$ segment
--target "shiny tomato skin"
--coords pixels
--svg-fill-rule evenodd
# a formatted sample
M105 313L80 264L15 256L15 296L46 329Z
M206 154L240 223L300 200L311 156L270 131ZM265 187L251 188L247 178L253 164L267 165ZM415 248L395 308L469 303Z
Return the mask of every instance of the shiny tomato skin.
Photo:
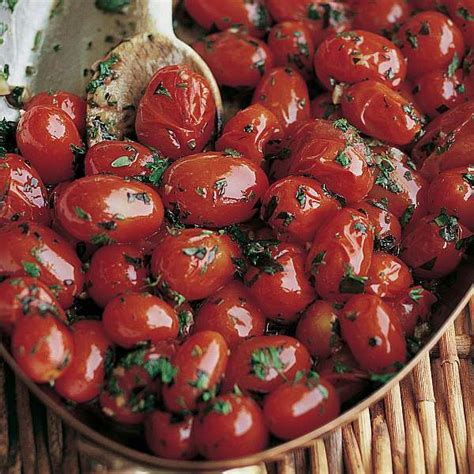
M198 54L205 60L212 72L218 84L222 86L255 88L259 82L261 76L273 66L274 62L273 55L269 47L262 41L250 36L230 31L225 31L210 35L198 41L192 45Z
M224 375L227 365L229 350L224 338L219 333L212 331L201 331L189 336L178 349L171 362L177 371L172 384L164 385L163 390L163 400L167 410L177 413L196 409L198 400L205 390L212 390Z
M269 393L288 380L293 380L298 371L308 371L311 366L311 357L306 347L293 337L280 335L255 337L243 342L232 351L228 364L224 381L223 390L231 390L236 384L244 393L248 391L262 393Z
M50 288L64 310L68 308L73 304L73 298L82 292L84 278L81 268L81 263L74 250L69 243L52 230L39 224L25 222L20 224L14 223L0 230L0 241L9 243L9 245L0 246L0 276L8 276L15 277L30 276L36 278Z
M216 106L213 94L205 78L184 65L165 66L158 70L151 79L138 106L135 123L135 128L139 143L154 147L164 155L172 159L176 159L193 152L200 152L209 141L214 130L216 115Z
M354 31L340 33L326 38L318 48L314 57L314 67L318 78L327 90L332 90L336 83L354 84L366 80L372 80L377 81L391 88L399 87L405 79L406 73L406 65L402 54L396 45L389 40L377 34L361 30L352 30Z
M164 208L160 197L154 189L144 184L115 176L107 175L95 175L81 178L74 181L62 190L58 196L55 209L57 218L63 227L75 238L95 244L114 243L128 243L150 236L160 228L164 215Z
M48 196L47 191L37 171L19 156L13 153L7 153L4 157L0 157L0 226L4 225L10 222L20 220L30 220L41 224L48 225L50 221L50 213L48 205Z
M16 324L12 334L11 345L12 354L19 366L30 379L37 383L45 383L54 381L65 371L72 361L74 353L74 342L70 331L66 325L54 316L49 314L41 315L40 313L34 312L20 319Z
M433 11L427 11L418 13L406 21L397 34L401 50L407 60L407 75L411 80L436 69L444 69L448 67L456 54L459 60L464 56L464 40L461 32L451 19L441 13Z
M265 330L266 322L265 317L245 286L237 281L233 281L213 295L206 299L203 304L199 309L196 315L193 327L193 332L197 332L205 330L212 330L221 334L225 340L230 350L232 350L240 343L244 340L250 337L263 335Z
M212 400L201 410L196 419L193 428L193 438L199 453L209 460L217 460L235 458L253 454L265 449L268 443L269 433L261 409L253 399L247 396L230 393L222 395Z
M117 296L108 303L103 312L102 321L107 334L114 343L125 348L131 348L141 343L149 341L156 343L163 340L172 339L178 337L179 327L178 316L172 307L160 298L147 293L132 293Z
M333 304L323 300L317 300L305 311L298 323L296 330L295 337L306 346L312 356L316 358L327 358L340 347L341 342L338 333L338 316Z
M355 292L362 292L366 281L372 258L374 242L374 232L369 220L366 215L354 209L346 207L341 210L317 232L306 261L306 271L314 277L315 290L320 297L327 300L345 301Z
M290 324L298 319L299 315L315 298L315 294L304 270L306 254L302 248L297 245L282 243L268 250L276 264L281 265L280 271L272 272L266 272L256 267L250 267L244 278L244 283L248 288L251 295L259 306L266 317L282 324Z
M25 112L20 119L16 133L16 139L21 156L30 162L37 171L45 184L55 184L69 179L74 176L74 147L82 148L82 142L78 131L73 121L66 113L59 109L51 106L38 105Z
M224 152L210 152L192 155L182 158L171 165L164 174L161 189L161 194L165 207L170 210L179 209L182 216L182 222L186 224L218 228L247 221L257 212L256 205L263 196L268 187L268 180L264 171L255 163L233 151Z
M288 67L276 67L267 71L258 84L254 92L252 103L257 103L262 105L272 112L278 119L285 131L292 123L309 118L310 114L310 105L307 85L302 77L295 69Z
M145 436L148 446L157 456L169 459L177 459L186 460L194 458L197 454L194 440L191 436L195 418L191 415L180 417L164 411L156 410L146 416L145 423Z
M350 123L366 134L394 145L406 145L413 141L422 130L422 114L400 94L379 82L368 80L354 85L348 88L343 95L341 105L343 114Z
M25 105L25 110L27 111L36 106L41 105L49 106L57 108L63 111L71 118L82 137L85 133L86 125L86 101L79 96L69 92L59 90L55 92L48 91L41 92L32 97Z
M263 412L270 432L277 437L284 440L290 440L308 433L324 425L337 417L340 412L340 404L339 397L334 387L326 380L314 373L314 381L310 378L295 382L289 381L276 389L265 398Z
M316 232L323 223L341 208L340 203L334 198L325 193L319 182L311 178L300 176L288 176L272 184L265 194L260 213L262 220L266 221L270 226L282 236L292 241L303 244L312 241Z
M404 364L406 360L406 345L401 324L395 312L379 296L368 295L354 295L345 305L340 318L342 337L348 344L352 353L362 369L376 373L393 372L400 364Z
M470 0L450 0L445 2L445 5L448 11L450 17L463 34L463 37L467 47L472 48L474 45L474 26L472 20L474 13L474 3Z
M155 249L152 256L151 265L152 274L159 280L160 284L180 294L185 298L192 301L207 298L232 280L234 272L233 258L240 257L240 251L238 247L227 235L223 235L202 229L184 229L179 235L166 237Z
M100 321L82 320L73 324L70 329L72 333L74 348L74 357L72 361L64 372L55 382L54 389L63 397L71 401L78 403L85 403L90 401L98 396L102 385L105 373L105 367L107 352L111 347L112 343L106 334Z
M333 121L342 118L342 115L339 104L334 104L332 98L332 94L329 92L325 92L316 96L311 102L311 118L321 119Z
M234 150L255 163L260 166L263 164L265 151L270 140L282 139L283 135L280 123L273 113L266 108L259 104L254 104L240 111L226 123L222 134L216 143L216 151Z

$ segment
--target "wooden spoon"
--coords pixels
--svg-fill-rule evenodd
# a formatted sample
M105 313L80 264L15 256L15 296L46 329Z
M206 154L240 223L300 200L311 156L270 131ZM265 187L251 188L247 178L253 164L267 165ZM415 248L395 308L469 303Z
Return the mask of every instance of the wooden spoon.
M123 41L92 67L95 72L91 81L87 87L87 138L89 147L104 140L121 140L126 136L133 135L136 108L150 79L157 70L168 65L185 64L205 78L214 96L217 108L217 131L221 129L223 109L219 88L211 71L199 55L188 45L177 38L173 30L172 20L173 6L172 0L137 0L138 17L137 30L142 32L128 40Z

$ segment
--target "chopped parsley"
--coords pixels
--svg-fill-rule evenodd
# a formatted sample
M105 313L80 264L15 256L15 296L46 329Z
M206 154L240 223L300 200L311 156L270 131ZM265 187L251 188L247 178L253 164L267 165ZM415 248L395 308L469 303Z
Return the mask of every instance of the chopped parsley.
M154 95L162 95L167 97L170 99L172 99L172 97L168 90L164 85L163 82L160 82L156 88L154 92Z
M285 378L283 372L286 366L280 359L280 354L284 348L281 347L270 346L265 348L257 349L251 353L251 358L252 374L261 380L265 380L271 369L275 370Z
M123 13L126 7L130 6L130 0L95 0L95 7L105 12L112 13Z
M345 293L356 294L363 293L368 277L364 276L359 276L355 275L353 267L349 263L345 269L344 275L340 282L339 287L340 293Z
M39 266L35 263L34 262L22 261L22 266L24 270L30 277L34 278L38 278L41 274L41 270Z
M434 223L439 227L440 227L439 234L446 242L451 242L457 240L459 233L459 226L457 217L453 216L447 214L446 210L443 208L438 216L434 219Z
M98 73L97 77L88 83L85 90L89 93L94 93L99 87L103 86L108 78L112 76L113 72L112 66L119 61L119 56L116 54L112 54L109 58L99 63L98 68Z

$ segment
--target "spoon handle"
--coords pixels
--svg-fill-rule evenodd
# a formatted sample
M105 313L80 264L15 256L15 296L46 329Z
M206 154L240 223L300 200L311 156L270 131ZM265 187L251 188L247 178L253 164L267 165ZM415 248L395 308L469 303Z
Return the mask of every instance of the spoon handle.
M139 13L139 19L137 26L137 34L144 32L156 32L173 39L176 38L173 28L172 16L173 14L173 0L137 0L137 6Z

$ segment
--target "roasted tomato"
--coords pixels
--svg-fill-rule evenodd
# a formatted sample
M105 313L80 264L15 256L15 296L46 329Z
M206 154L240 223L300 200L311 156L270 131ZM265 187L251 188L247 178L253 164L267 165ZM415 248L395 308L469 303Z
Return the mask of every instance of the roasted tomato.
M452 21L456 24L462 33L467 47L474 47L474 25L473 21L474 15L474 3L470 0L449 0L444 2Z
M461 31L448 17L440 13L432 11L418 13L406 21L399 31L397 36L402 52L407 59L407 67L408 77L413 79L437 69L447 69L456 55L459 61L464 56L464 42Z
M235 458L256 453L262 450L267 446L269 437L267 427L260 407L252 398L239 394L229 393L213 399L206 405L201 410L196 419L193 428L193 438L198 450L206 459L215 460Z
M255 337L243 342L233 350L229 359L224 384L224 390L231 390L236 384L241 390L262 393L269 393L288 380L293 380L299 371L309 371L311 364L311 359L308 350L298 341L292 337L280 335L264 336Z
M112 343L106 334L100 321L83 320L75 323L71 326L74 348L74 358L67 368L55 382L54 389L63 397L71 401L78 403L85 403L97 397L100 392L104 378L106 365L108 357L108 351L111 349Z
M214 130L216 114L216 107L214 97L210 88L205 79L185 65L176 65L163 67L157 71L149 83L138 106L135 125L138 140L145 145L153 146L165 156L176 159L192 152L199 152L203 149L210 139Z
M392 372L398 370L400 365L404 364L406 360L406 345L401 323L393 309L380 298L374 295L354 295L346 304L341 314L340 321L342 336L349 346L355 358L362 368L368 371L376 373Z
M327 193L316 180L300 176L289 176L274 183L266 192L261 209L261 218L283 237L302 244L312 241L317 230L324 223L341 207L339 202Z
M330 221L320 228L311 247L306 263L306 269L314 278L314 283L316 291L320 297L329 300L346 301L353 293L363 293L372 258L374 241L374 232L369 220L365 214L350 208L344 208L334 215Z
M327 93L323 93L315 97L311 102L311 116L312 118L328 120L333 121L342 118L342 115L339 104L334 104L332 98L332 94L328 92Z
M38 105L30 109L23 114L18 124L16 135L18 147L23 158L29 161L37 171L45 184L55 184L69 179L74 176L75 154L83 152L82 143L79 133L73 121L67 113L58 108L44 105Z
M25 222L18 224L12 224L0 230L0 241L9 243L0 247L0 276L9 276L13 277L26 276L36 278L49 287L57 298L62 308L69 308L73 302L73 298L82 292L84 278L81 268L81 263L74 250L65 240L52 230L39 224Z
M293 439L308 433L322 426L337 417L340 412L340 400L335 388L327 381L314 372L311 372L298 381L289 381L276 389L265 398L263 409L264 416L270 432L278 438L286 440Z
M54 107L60 109L68 115L73 121L77 129L81 135L84 135L86 127L86 102L80 97L67 91L45 91L37 94L29 100L25 106L25 110L27 111L36 106L41 105Z
M345 90L342 99L341 106L343 114L349 121L353 125L366 134L394 145L405 145L415 140L422 130L423 120L419 111L400 94L379 82L369 80L354 85Z
M270 25L270 17L263 0L253 0L249 2L245 0L185 0L185 8L192 18L200 25L209 31L214 27L220 30L226 30L231 27L236 28L257 37L260 37L265 35Z
M251 296L245 286L235 280L207 299L199 309L194 323L193 330L195 332L206 330L212 330L221 334L224 338L228 346L231 350L244 340L250 337L263 335L266 321L264 315Z
M323 85L330 90L338 83L354 84L366 80L374 80L380 82L389 87L396 88L400 86L406 77L406 65L404 57L396 45L384 37L368 31L355 30L327 37L319 47L314 57L314 66L317 76Z
M257 212L257 204L262 198L268 187L268 180L263 170L256 164L232 149L221 153L217 152L212 152L190 155L179 160L172 164L164 174L161 192L164 204L169 211L179 210L182 222L186 224L192 224L210 227L221 227L247 221Z
M263 42L251 36L233 32L229 30L207 36L193 44L193 48L202 56L212 71L219 85L234 87L247 87L254 88L260 80L261 76L273 66L274 62L272 53L269 47Z
M240 257L240 249L228 236L208 230L195 228L184 230L177 235L171 235L165 238L155 249L152 256L151 267L152 272L161 288L169 292L177 298L183 297L190 300L197 300L209 297L232 280L234 272L233 259Z
M145 438L150 449L158 456L170 459L193 459L197 454L194 440L192 436L192 430L194 422L193 416L172 414L164 411L157 410L147 415L145 422Z
M273 53L276 66L290 66L296 68L307 81L313 77L313 66L312 61L315 50L312 33L307 24L301 21L285 21L274 26L271 30L268 39L268 45Z
M459 223L457 217L448 214L443 208L440 213L423 217L409 229L402 242L402 248L401 259L412 268L415 276L422 278L440 278L452 272L460 262L463 252L464 243L463 239L469 237L470 233L466 227Z
M73 338L70 331L66 325L53 315L33 312L17 321L12 335L11 348L14 358L19 366L29 378L38 383L45 383L54 381L62 374L72 361L74 349Z
M290 67L279 67L270 70L263 76L254 92L253 98L252 102L262 104L275 115L285 130L290 125L297 121L306 119L310 117L310 104L309 100L308 89L304 80L300 74Z
M281 126L274 114L260 104L254 104L240 111L228 121L224 128L223 133L216 143L216 150L236 154L238 153L251 160L258 165L262 165L267 144L272 140L277 140L283 138L283 134L281 130Z
M212 331L202 331L193 334L180 346L171 361L175 370L175 374L171 383L163 386L163 398L166 408L170 411L178 413L196 409L199 399L206 393L212 392L223 376L226 369L229 351L228 347L224 339L219 333Z
M0 157L0 226L12 221L25 220L30 220L38 223L47 225L50 220L50 214L48 206L48 197L46 189L37 171L33 168L18 155L12 153L8 153Z
M164 213L163 205L159 196L155 190L144 184L115 176L105 175L94 175L78 179L67 185L58 196L55 209L57 218L62 226L75 238L98 245L102 245L115 242L122 243L135 241L150 236L158 230L163 219Z
M271 265L251 266L246 274L244 281L254 299L262 310L265 316L282 324L289 324L298 319L299 315L315 298L314 291L305 273L304 268L306 254L301 247L291 244L281 243L271 247L267 250Z
M339 349L341 345L338 316L335 307L338 304L332 304L323 300L318 300L313 303L304 313L302 317L299 321L296 330L296 338L306 346L312 356L316 358L326 358Z

